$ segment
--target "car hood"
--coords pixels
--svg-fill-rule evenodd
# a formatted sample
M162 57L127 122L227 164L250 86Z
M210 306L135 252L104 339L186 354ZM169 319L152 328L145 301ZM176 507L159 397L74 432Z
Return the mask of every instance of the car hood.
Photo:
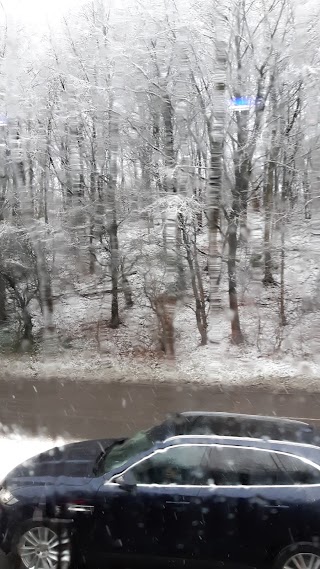
M69 480L72 485L77 484L86 483L94 474L94 468L101 455L110 447L115 443L123 441L123 439L97 439L68 444L54 448L35 456L13 469L8 475L2 483L2 487L12 488L30 485L41 485L54 484L58 482L66 484Z

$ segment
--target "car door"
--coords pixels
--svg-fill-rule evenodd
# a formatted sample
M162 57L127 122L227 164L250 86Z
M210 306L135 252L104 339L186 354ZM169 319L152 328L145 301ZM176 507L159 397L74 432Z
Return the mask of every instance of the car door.
M279 551L291 543L303 540L306 536L304 529L305 522L303 514L306 501L306 486L298 483L299 477L293 475L293 470L289 471L289 461L296 460L308 470L309 466L304 463L297 457L290 457L286 454L252 447L213 445L210 457L210 468L214 486L202 488L201 501L204 507L204 519L205 537L204 556L215 565L256 567L270 562ZM319 479L319 471L314 471ZM308 475L312 477L311 471Z
M319 517L312 528L312 515L318 508L313 506L319 499L320 468L310 463L301 457L284 452L270 452L270 456L278 466L278 476L275 482L268 485L252 487L248 492L245 513L252 526L251 537L248 533L245 537L247 543L251 540L253 544L250 550L253 560L257 563L261 563L266 560L273 559L275 555L287 546L293 543L314 541L319 539Z
M106 482L100 488L97 494L94 516L94 537L93 548L102 557L115 557L122 563L129 561L149 564L151 559L164 566L170 561L182 561L199 558L203 535L203 516L200 498L202 484L205 476L210 446L195 444L180 444L158 450L123 472L121 476Z

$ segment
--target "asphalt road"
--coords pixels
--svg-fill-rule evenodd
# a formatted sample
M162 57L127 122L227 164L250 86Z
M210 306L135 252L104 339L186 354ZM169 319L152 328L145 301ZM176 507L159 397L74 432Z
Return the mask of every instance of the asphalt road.
M186 410L211 410L283 416L311 420L320 423L320 393L315 394L298 391L287 393L274 393L263 390L230 389L222 391L215 388L185 385L178 387L166 384L148 385L117 383L65 382L58 380L32 381L21 378L21 380L7 381L0 381L0 432L23 430L30 434L46 434L52 436L69 436L73 438L89 438L127 435L153 424L170 412Z
M21 378L21 380L0 381L0 434L21 431L34 435L68 436L74 439L127 435L161 420L167 413L185 410L211 410L271 415L304 419L320 424L320 393L315 394L298 391L287 393L274 393L264 390L229 389L222 391L215 388L185 385L177 387L165 384L146 385L115 383L72 382L57 380L32 381ZM0 569L13 569L10 559L0 552Z

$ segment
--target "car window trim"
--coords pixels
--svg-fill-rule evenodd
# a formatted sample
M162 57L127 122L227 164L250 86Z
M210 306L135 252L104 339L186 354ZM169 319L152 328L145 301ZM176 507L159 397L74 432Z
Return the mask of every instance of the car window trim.
M289 456L290 458L294 458L309 466L313 467L320 473L320 466L307 458L284 451L257 447L253 446L233 445L225 445L217 443L194 443L179 443L155 450L148 455L140 459L135 463L128 467L120 473L114 475L103 484L106 485L120 485L113 480L124 475L136 466L145 461L158 454L167 452L169 449L182 447L199 446L223 448L230 448L252 450L263 452L274 453L277 455ZM309 484L301 484L271 485L266 484L264 485L223 485L207 484L203 485L171 484L157 484L153 483L149 484L143 483L136 483L137 487L182 488L257 488L267 488L304 487L302 488L320 486L320 480L319 483Z
M163 441L163 444L173 441L183 439L206 439L208 440L213 439L219 441L219 440L242 441L251 441L255 443L261 444L263 441L267 444L273 444L291 446L295 446L303 448L310 448L316 450L320 453L320 446L315 445L308 443L290 441L279 439L263 439L255 437L251 437L247 436L245 437L233 435L221 435L209 434L205 435L201 434L191 434L187 435L176 435L169 437ZM268 450L274 450L272 449L265 449ZM217 442L216 444L222 444ZM249 448L255 448L254 446ZM320 444L320 437L319 442Z

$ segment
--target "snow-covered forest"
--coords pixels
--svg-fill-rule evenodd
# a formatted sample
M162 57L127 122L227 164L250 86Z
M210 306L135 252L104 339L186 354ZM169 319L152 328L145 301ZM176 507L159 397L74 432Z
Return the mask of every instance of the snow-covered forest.
M297 4L292 0L127 0L111 3L106 0L88 0L39 32L1 10L0 51L0 344L4 369L9 372L20 362L20 372L39 370L39 363L52 362L52 374L60 365L104 377L110 368L126 370L129 381L134 370L174 369L189 377L223 379L223 373L257 376L276 373L280 376L312 374L319 371L320 335L320 145L319 141L320 9L316 0Z

